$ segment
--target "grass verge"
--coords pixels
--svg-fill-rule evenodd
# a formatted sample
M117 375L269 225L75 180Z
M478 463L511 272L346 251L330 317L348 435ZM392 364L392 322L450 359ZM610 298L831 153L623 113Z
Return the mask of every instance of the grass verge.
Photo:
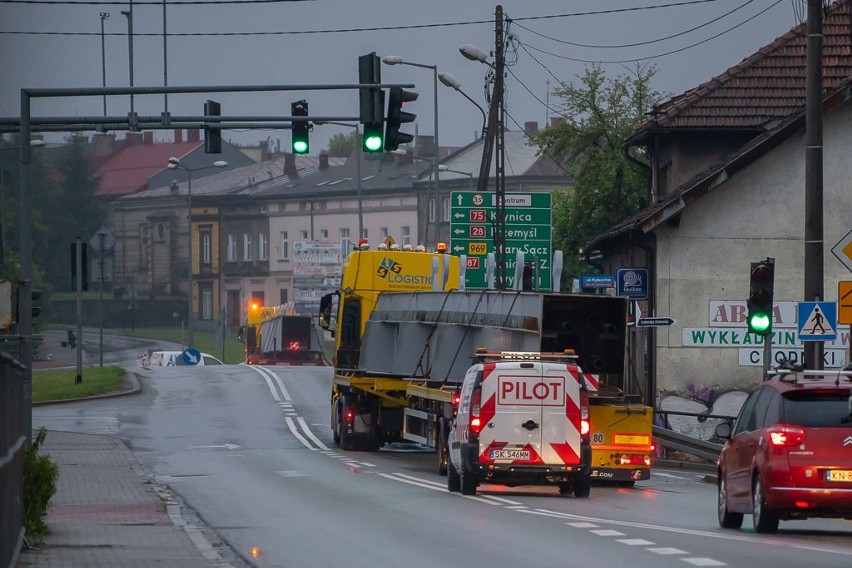
M76 375L76 369L49 370L34 370L32 377L32 402L40 402L62 400L69 400L112 392L122 388L125 373L124 369L117 367L83 367L82 372L82 381L79 385L75 383Z

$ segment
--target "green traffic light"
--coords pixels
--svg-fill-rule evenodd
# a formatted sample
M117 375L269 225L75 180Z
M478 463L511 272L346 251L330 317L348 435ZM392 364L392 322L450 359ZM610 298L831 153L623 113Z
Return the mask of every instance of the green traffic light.
M383 146L383 141L381 136L375 135L369 135L364 138L364 146L367 151L372 152L376 152L381 150Z
M292 145L294 153L299 154L304 154L308 152L308 143L303 140L295 140Z
M760 334L768 331L771 326L771 315L764 313L755 313L750 316L749 321L749 329L754 333Z

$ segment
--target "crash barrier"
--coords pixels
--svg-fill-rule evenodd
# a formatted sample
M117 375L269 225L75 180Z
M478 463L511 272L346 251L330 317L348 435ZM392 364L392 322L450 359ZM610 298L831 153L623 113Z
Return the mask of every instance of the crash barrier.
M713 462L717 460L724 444L703 440L679 433L663 426L653 425L652 430L654 445L676 450ZM709 419L716 419L724 421L733 421L737 417L724 415L716 415L705 413L694 413L675 411L668 411L656 410L655 415L662 418L665 424L668 424L668 415L688 416L695 417L700 424Z
M25 428L24 402L24 374L26 367L12 355L0 351L0 567L11 567L16 565L23 541L23 466L28 434Z

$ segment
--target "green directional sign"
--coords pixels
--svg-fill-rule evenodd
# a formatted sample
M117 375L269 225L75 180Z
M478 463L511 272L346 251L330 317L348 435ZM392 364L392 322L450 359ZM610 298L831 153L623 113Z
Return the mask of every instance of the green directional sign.
M552 232L551 193L507 193L505 197L506 207L506 264L507 288L513 286L516 255L518 250L524 251L525 261L537 261L539 269L537 286L539 290L551 290ZM487 288L485 263L488 253L494 252L494 228L496 220L496 194L492 192L451 192L450 253L457 255L467 255L465 278L467 288Z

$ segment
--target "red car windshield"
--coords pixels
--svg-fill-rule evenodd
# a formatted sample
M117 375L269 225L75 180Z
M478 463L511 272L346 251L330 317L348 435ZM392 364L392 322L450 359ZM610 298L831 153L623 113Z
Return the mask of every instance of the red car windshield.
M811 391L792 391L784 394L783 413L783 422L806 427L843 427L852 428L852 419L850 419L849 398L849 391L831 391L827 392Z

